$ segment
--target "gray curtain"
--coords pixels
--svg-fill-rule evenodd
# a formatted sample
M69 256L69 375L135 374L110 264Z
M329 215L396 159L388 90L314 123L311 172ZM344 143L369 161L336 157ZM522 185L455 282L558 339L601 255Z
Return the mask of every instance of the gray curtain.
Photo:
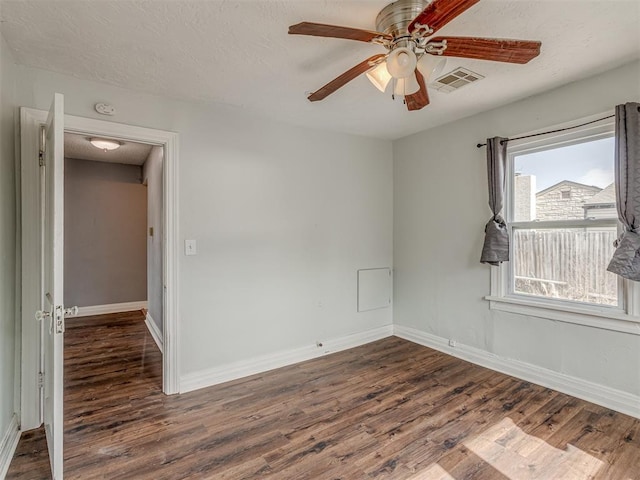
M616 106L615 119L615 182L618 216L625 229L615 243L616 249L609 265L608 270L625 278L636 281L640 281L640 103L629 103Z
M509 238L506 223L501 215L502 213L505 190L505 184L507 139L499 137L487 139L487 161L489 196L489 205L494 215L485 226L485 238L481 258L481 263L497 266L501 263L509 260Z

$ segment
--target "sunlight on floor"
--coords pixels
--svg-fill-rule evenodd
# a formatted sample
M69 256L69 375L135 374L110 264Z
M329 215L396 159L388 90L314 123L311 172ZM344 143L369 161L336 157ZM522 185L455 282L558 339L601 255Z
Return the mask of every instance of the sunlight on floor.
M537 437L527 434L514 424L511 419L506 418L479 435L463 443L464 446L496 470L511 480L555 479L570 480L586 480L592 478L604 463L600 460L571 445L567 445L564 450L553 447ZM409 480L457 480L438 464L433 464L426 470L414 476Z
M586 479L595 474L604 462L570 445L564 450L557 449L538 438L527 434L515 425L511 419L506 418L471 441L464 442L464 445L503 474L513 480L541 478L554 478L568 480L577 479Z
M416 475L411 477L407 480L457 480L452 476L438 464L432 464L428 469L421 472Z

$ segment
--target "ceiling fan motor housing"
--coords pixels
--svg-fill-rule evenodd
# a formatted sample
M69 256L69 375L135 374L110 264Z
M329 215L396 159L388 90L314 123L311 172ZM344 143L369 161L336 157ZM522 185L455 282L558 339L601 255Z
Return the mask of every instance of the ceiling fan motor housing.
M395 41L405 36L411 38L407 28L413 19L419 15L431 1L427 0L399 0L384 7L379 13L376 19L376 30L393 36Z

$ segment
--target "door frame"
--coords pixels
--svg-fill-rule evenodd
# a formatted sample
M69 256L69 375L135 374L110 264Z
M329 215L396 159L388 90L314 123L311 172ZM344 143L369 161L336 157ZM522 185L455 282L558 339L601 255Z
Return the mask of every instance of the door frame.
M36 428L42 424L39 387L40 355L40 343L38 323L33 316L39 308L41 287L40 268L41 255L40 242L40 209L39 150L40 126L46 122L47 112L21 106L20 113L21 242L22 291L21 298L21 393L20 397L21 431ZM64 132L107 137L162 146L164 150L163 163L163 264L164 307L163 316L163 393L168 394L179 393L178 310L177 266L178 252L178 133L70 115L64 115Z

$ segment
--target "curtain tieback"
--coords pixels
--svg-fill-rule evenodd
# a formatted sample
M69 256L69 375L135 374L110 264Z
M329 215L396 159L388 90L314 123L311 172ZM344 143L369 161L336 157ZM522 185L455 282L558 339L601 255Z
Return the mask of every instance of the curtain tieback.
M614 240L613 245L616 249L619 247L623 238L629 235L635 240L631 243L640 244L640 234L634 229L629 229L625 226L623 230L620 234L616 240Z
M491 226L492 226L498 230L498 231L502 230L506 230L506 223L502 217L498 214L495 214L489 221L486 225L485 228L485 234Z
M502 216L499 214L495 214L492 219L494 222L503 227L506 227L506 223Z

